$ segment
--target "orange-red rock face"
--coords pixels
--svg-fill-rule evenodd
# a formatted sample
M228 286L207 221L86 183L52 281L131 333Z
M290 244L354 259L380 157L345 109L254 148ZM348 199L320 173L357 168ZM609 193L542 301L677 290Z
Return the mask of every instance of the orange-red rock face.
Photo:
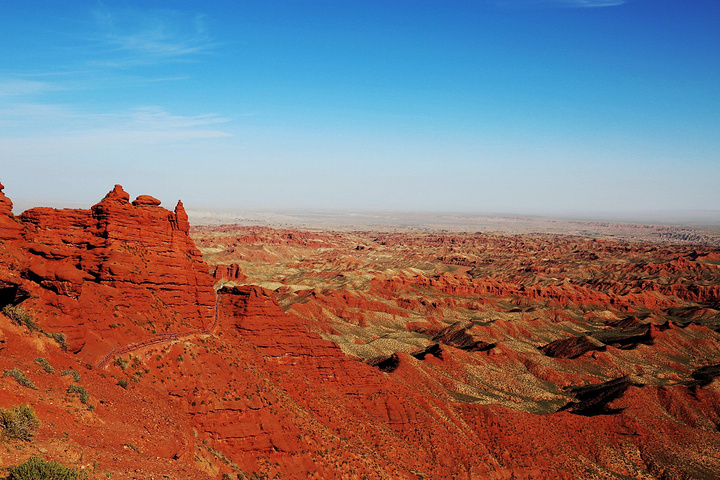
M0 383L0 406L5 408L22 402L32 404L43 424L34 446L0 457L0 466L6 467L33 454L92 470L91 478L106 478L105 471L117 478L149 478L167 474L174 478L210 478L206 472L216 470L207 459L198 464L196 458L213 458L209 452L196 451L198 447L189 417L175 412L166 395L159 394L151 388L131 392L118 385L119 376L88 369L114 346L149 338L157 332L181 332L202 329L213 321L215 296L208 270L188 234L189 225L181 202L173 213L159 206L159 201L142 196L132 205L123 189L117 185L102 201L89 210L35 208L16 218L11 211L12 203L0 193L0 307L13 307L0 316L0 371L19 371L35 384L36 389L25 387L6 375ZM85 389L89 398L80 403L77 394L67 393L70 387ZM55 368L50 372L39 366L38 358ZM13 317L20 312L30 320L25 327L23 317ZM69 350L61 349L65 336ZM72 370L79 380L66 372Z
M239 266L235 264L231 264L229 265L217 265L212 271L213 278L217 281L224 281L243 282L247 278L242 272Z
M131 205L128 194L117 185L102 201L88 210L37 208L26 211L17 219L22 227L23 264L19 271L26 281L22 284L33 292L33 298L23 304L30 310L43 316L42 326L51 332L61 332L67 335L70 349L74 351L84 350L88 360L114 345L124 343L128 339L164 332L202 328L212 321L214 301L212 281L198 251L188 236L187 216L180 202L173 213L159 206L159 201L148 196L141 196Z
M0 293L3 304L22 306L45 332L68 334L70 349L64 352L55 341L0 314L0 370L20 369L39 389L25 388L9 377L0 378L0 407L29 402L44 422L36 442L0 458L0 468L37 453L87 470L95 478L203 478L256 476L274 478L457 478L462 479L709 478L720 477L720 381L718 296L720 252L710 247L659 246L567 237L305 232L225 227L197 231L195 237L214 265L213 277L188 235L189 221L180 202L173 213L161 207L158 199L143 195L132 202L119 185L90 210L34 209L14 218L8 200L0 196L0 251ZM91 409L66 389L72 384L86 388ZM53 374L43 369L38 356L56 366ZM60 372L71 368L81 373L78 381ZM215 296L213 282L224 285ZM93 367L108 354L108 363Z
M0 182L0 240L6 241L11 240L17 240L21 237L20 232L21 228L19 224L15 219L12 213L12 207L13 205L11 200L5 196L3 192L4 187Z

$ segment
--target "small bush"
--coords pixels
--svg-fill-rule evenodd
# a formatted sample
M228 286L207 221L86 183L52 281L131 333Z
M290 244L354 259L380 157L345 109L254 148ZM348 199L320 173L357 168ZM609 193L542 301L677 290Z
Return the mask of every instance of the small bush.
M75 393L79 394L81 403L86 404L88 403L89 397L89 396L85 388L81 386L77 385L70 385L67 390L68 393L73 394Z
M134 451L139 454L141 453L140 449L135 445L133 443L127 442L128 443L123 444Z
M125 389L126 389L129 383L127 380L121 379L122 380L118 380L118 385Z
M119 366L122 370L126 370L129 366L129 362L125 360L121 357L116 357L113 362L114 365Z
M76 371L72 369L68 369L61 372L61 376L71 375L73 377L74 381L79 383L80 381L80 374Z
M53 339L57 342L61 349L66 351L68 348L66 340L66 335L61 333L50 333L45 331L38 326L31 314L27 313L22 307L16 306L6 305L2 310L5 315L9 317L12 321L14 323L21 326L26 326L31 331L35 331L37 330L48 337Z
M38 327L34 320L32 316L28 313L20 306L15 306L7 305L2 309L3 313L7 316L16 324L21 326L25 326L32 331L37 330Z
M0 433L3 438L17 439L25 441L30 441L37 431L41 423L34 411L28 404L22 404L8 409L0 408Z
M12 369L10 370L5 370L2 377L11 377L15 379L20 385L33 389L37 390L38 388L26 377L25 377L24 373L17 369Z
M38 365L42 366L44 370L48 373L52 374L56 373L54 369L46 359L42 357L39 357L34 360Z
M51 461L46 461L37 457L32 457L19 465L8 468L10 474L6 480L81 480L87 478L87 473L79 471L77 469L65 466L57 462Z
M46 336L51 338L55 340L63 351L67 351L68 350L67 339L66 335L62 333L53 333L43 332Z

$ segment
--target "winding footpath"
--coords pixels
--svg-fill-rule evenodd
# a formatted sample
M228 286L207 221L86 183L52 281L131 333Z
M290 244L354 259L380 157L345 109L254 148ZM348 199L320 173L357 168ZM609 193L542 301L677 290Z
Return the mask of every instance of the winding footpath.
M96 368L103 369L113 357L138 350L150 346L175 341L197 335L209 335L216 331L218 324L218 308L220 299L220 295L216 294L216 300L215 300L213 321L204 329L195 330L186 332L158 334L145 340L128 344L124 346L117 346L112 349L96 364Z

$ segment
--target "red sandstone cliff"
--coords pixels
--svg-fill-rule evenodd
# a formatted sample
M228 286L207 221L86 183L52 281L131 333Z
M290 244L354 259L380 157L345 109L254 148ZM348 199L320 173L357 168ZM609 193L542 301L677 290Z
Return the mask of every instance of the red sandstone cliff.
M199 252L188 235L189 226L186 214L180 201L173 213L159 206L160 201L143 195L130 204L128 194L117 184L103 200L88 210L70 209L34 208L13 219L7 210L0 212L0 224L19 227L15 229L6 228L3 235L16 243L15 250L20 253L16 270L22 278L21 287L32 292L32 297L22 305L38 316L42 327L52 332L61 332L66 335L70 349L76 352L83 350L88 359L130 339L158 333L202 328L212 321L214 300L213 283Z

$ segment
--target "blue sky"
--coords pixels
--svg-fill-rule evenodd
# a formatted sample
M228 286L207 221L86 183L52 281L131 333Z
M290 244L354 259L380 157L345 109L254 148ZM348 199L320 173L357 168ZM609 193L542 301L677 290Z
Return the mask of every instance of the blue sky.
M132 195L153 194L170 207L179 197L191 208L395 210L528 213L569 213L720 209L720 2L713 0L402 0L124 1L0 1L0 178L9 197L50 200L55 204L97 201L117 182Z

